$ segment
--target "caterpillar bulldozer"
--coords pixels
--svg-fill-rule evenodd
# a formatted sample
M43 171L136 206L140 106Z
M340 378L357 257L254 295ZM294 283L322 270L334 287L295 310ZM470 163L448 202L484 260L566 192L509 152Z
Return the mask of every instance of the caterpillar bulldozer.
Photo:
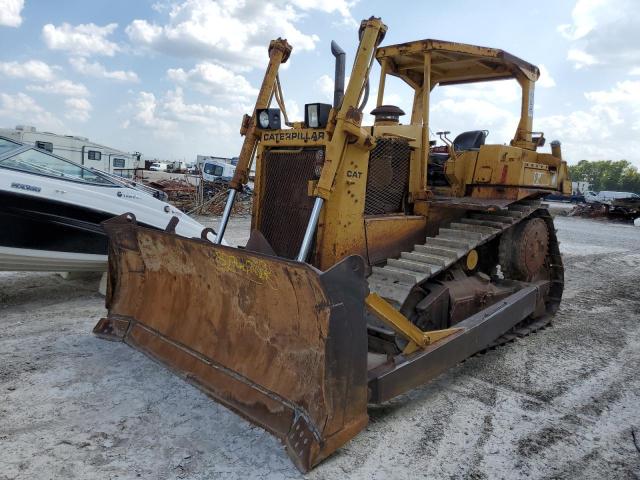
M98 336L125 342L169 367L219 402L280 438L293 462L303 472L311 469L368 425L367 405L383 403L424 383L473 354L545 326L557 310L563 291L563 267L552 219L540 198L554 192L570 192L570 183L558 142L552 142L550 154L538 151L546 142L542 133L532 132L534 87L540 69L502 50L431 39L381 47L387 27L380 19L372 17L359 26L359 43L348 84L344 85L345 52L335 43L331 46L337 62L334 104L307 103L304 121L288 121L278 69L289 57L292 47L282 38L269 43L269 61L253 112L242 119L243 146L214 244L203 237L187 239L174 234L176 218L162 231L139 227L130 213L104 223L110 242L106 316L93 329ZM438 132L445 145L435 146L429 135L430 91L442 86L515 79L522 92L519 124L510 145L486 144L486 130L469 131L450 140L447 132ZM246 184L255 160L255 183L250 238L245 246L232 247L221 244L237 192ZM402 109L385 103L385 82L391 75L402 80L412 95L412 110L406 123L401 123ZM373 125L363 124L373 61L381 67Z

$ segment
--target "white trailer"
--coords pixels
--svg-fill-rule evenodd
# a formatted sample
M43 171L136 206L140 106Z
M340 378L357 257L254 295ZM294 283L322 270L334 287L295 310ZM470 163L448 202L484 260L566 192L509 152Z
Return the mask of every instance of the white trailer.
M34 126L18 125L14 129L0 128L0 135L45 150L82 165L115 174L120 174L124 170L138 168L140 154L133 154L92 142L86 137L67 135L59 135L54 133L37 131Z
M578 195L582 194L583 195L587 192L591 190L591 186L589 182L585 181L573 181L572 184L572 195Z

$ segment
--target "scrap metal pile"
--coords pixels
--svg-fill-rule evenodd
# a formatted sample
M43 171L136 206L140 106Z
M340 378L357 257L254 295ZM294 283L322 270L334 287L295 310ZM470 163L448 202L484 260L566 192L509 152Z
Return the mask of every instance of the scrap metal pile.
M189 214L194 213L206 215L221 215L223 211L229 184L226 180L218 180L211 182L201 181L196 184L190 182L186 179L162 179L148 182L149 186L167 194L169 202ZM253 190L247 186L238 196L233 209L234 214L243 215L251 213Z
M180 209L190 208L190 206L199 202L200 193L198 187L185 179L159 179L148 182L148 186L161 191L168 195L168 201Z
M222 215L226 201L226 197L229 187L229 182L221 179L211 182L204 182L203 193L203 202L192 207L189 211L189 213L209 214L214 215ZM232 213L240 215L250 214L252 205L253 191L250 187L245 186L242 192L237 195L235 204L233 206Z
M619 199L614 199L607 203L595 202L576 205L568 214L568 216L579 216L593 218L604 218L629 222L633 222L635 219L640 218L640 199L636 198L623 198Z

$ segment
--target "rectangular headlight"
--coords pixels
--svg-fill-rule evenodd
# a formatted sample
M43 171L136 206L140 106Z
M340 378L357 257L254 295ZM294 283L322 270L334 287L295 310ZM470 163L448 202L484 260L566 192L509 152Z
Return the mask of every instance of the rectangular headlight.
M270 108L268 109L258 109L256 112L256 117L257 127L261 129L281 129L281 116L279 108Z
M325 128L327 124L332 105L320 103L305 104L305 125L309 128Z

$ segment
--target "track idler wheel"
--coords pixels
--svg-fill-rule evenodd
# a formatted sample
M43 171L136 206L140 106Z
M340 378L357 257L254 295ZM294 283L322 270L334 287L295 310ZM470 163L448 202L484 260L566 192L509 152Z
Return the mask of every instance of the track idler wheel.
M499 249L499 262L505 277L510 279L531 282L548 278L549 233L546 222L540 218L532 218L517 225L501 237Z

